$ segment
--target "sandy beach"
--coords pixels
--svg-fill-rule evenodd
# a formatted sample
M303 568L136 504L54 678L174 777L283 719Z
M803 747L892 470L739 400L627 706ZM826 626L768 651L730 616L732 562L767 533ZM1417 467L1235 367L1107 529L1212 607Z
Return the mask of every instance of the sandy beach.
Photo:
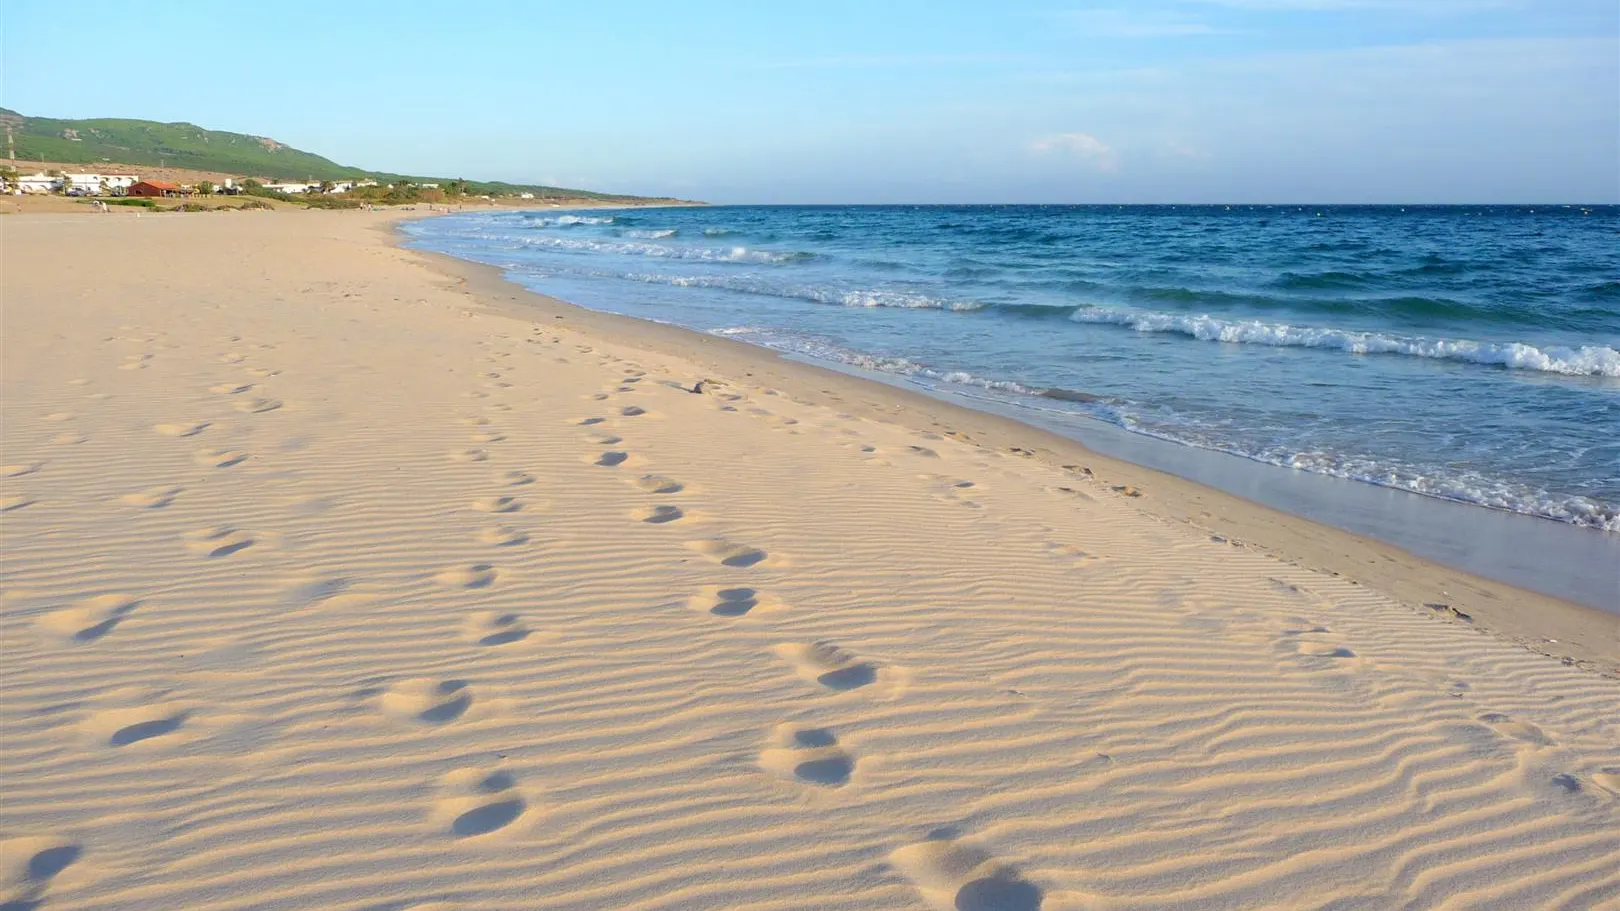
M158 216L50 214L3 217L3 490L0 694L0 907L54 909L885 909L1620 908L1620 618L1480 578L1125 462L1014 422L786 359L725 339L583 310L506 285L493 270L399 248L388 212L292 212Z

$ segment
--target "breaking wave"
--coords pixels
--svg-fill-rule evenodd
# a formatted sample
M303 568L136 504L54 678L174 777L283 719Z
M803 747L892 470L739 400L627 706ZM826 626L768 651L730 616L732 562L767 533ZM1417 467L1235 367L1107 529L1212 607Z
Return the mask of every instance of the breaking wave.
M592 216L563 215L559 216L525 216L525 222L529 225L535 227L563 227L577 225L606 225L613 224L616 219L612 216Z
M1086 306L1075 311L1070 318L1076 322L1119 325L1147 333L1175 333L1202 340L1284 347L1333 349L1355 354L1397 354L1575 376L1620 377L1620 351L1606 346L1550 346L1544 349L1517 342L1488 342L1389 335L1380 333L1219 318L1208 316Z
M816 258L817 254L793 251L784 252L752 249L741 246L720 248L708 247L681 247L645 242L599 240L551 235L519 238L518 242L525 246L591 254L609 254L652 257L665 259L758 264L782 264L807 261Z

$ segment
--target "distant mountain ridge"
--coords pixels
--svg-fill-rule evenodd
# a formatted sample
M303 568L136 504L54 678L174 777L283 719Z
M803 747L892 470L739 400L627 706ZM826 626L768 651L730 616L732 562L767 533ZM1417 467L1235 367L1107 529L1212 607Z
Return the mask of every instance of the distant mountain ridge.
M111 163L179 168L275 179L314 180L367 177L389 182L404 177L416 182L447 182L452 178L394 174L343 166L320 155L303 151L266 137L206 129L186 122L170 123L122 118L60 119L28 116L0 107L0 128L9 134L10 147L0 154L14 153L18 169L27 169L27 160L81 164ZM537 196L617 200L644 199L556 187L477 181L478 191L508 194L533 191Z

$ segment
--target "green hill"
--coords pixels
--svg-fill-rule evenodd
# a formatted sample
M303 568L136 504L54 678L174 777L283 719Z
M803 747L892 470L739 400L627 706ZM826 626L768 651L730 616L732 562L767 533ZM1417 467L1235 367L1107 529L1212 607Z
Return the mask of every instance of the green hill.
M8 132L19 168L26 168L25 160L75 164L112 163L180 168L273 179L316 180L367 177L390 182L402 177L418 182L447 183L449 178L376 172L343 166L324 157L263 137L205 129L189 123L167 123L129 119L57 119L26 116L0 107L0 127ZM529 191L543 198L582 198L606 200L636 200L642 198L536 185L522 185L499 182L473 183L473 192L507 194Z

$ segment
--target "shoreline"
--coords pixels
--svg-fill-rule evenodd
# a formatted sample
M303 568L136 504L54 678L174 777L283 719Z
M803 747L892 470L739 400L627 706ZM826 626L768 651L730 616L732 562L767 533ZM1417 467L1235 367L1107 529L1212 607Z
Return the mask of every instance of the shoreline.
M1396 545L1332 526L1160 470L1096 451L1078 440L1022 420L950 401L939 395L792 357L771 349L676 326L590 309L531 290L507 279L501 268L406 245L410 239L395 228L402 216L381 226L388 243L421 257L437 271L463 284L465 291L504 316L533 320L537 311L546 318L568 320L571 327L618 342L693 359L721 374L742 375L774 385L807 404L832 404L828 394L843 393L836 404L856 414L922 432L940 433L981 447L1018 453L1060 469L1075 465L1106 486L1137 490L1132 505L1165 521L1193 526L1240 546L1259 550L1290 564L1329 573L1382 592L1421 612L1434 611L1532 650L1620 678L1620 615L1490 578L1411 553Z

